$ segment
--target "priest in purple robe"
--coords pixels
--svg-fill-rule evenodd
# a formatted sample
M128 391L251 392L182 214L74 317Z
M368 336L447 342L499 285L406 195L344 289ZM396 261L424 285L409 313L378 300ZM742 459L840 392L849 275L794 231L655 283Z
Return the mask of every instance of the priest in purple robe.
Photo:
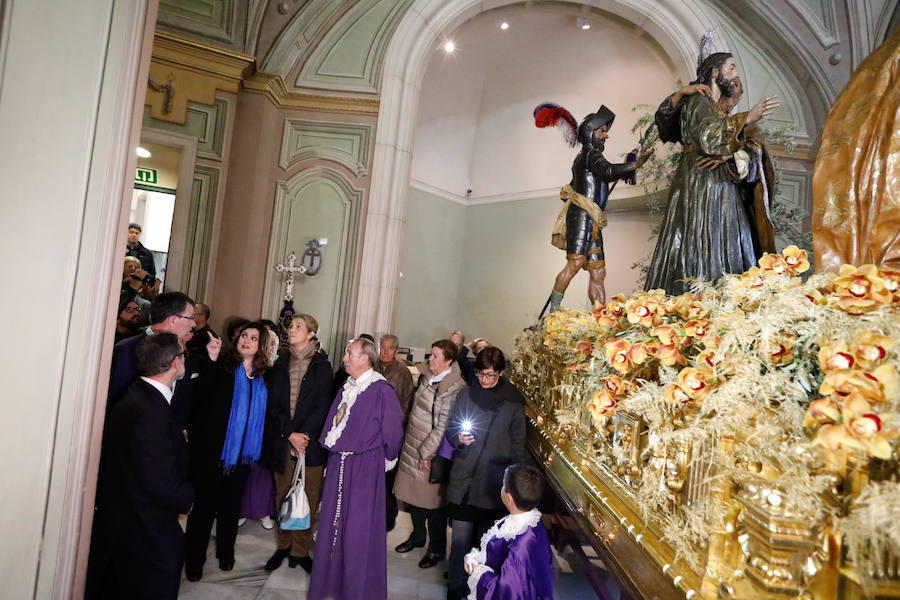
M374 343L365 339L355 339L348 344L343 360L349 378L339 392L331 408L319 441L329 453L316 540L313 568L307 596L309 600L374 600L387 598L385 496L384 472L395 464L403 441L402 414L396 394L384 377L373 369L378 357Z
M547 532L541 523L541 513L537 508L543 493L543 482L540 470L530 465L515 464L505 469L501 499L511 514L497 521L482 538L480 548L472 550L465 558L465 567L469 575L470 600L553 600L553 560Z

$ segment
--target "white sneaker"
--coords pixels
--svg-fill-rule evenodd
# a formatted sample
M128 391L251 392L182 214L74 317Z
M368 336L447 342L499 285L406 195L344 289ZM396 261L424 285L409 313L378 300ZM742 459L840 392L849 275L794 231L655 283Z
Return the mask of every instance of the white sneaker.
M246 523L247 519L245 518L240 518L238 521L238 527L240 527L244 525Z
M266 516L260 520L260 524L264 529L269 530L273 529L275 525L274 520L270 516Z

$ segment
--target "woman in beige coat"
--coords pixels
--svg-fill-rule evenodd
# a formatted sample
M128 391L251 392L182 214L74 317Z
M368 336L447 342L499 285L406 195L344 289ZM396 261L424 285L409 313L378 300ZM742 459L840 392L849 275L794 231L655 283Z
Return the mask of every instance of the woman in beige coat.
M394 549L398 552L403 553L425 546L426 536L429 542L426 553L419 563L420 568L430 568L445 558L447 518L443 505L445 484L429 483L430 462L435 456L443 438L449 413L459 391L465 387L456 359L457 347L447 339L433 343L427 366L420 377L407 427L394 489L395 496L407 505L414 529L407 540Z

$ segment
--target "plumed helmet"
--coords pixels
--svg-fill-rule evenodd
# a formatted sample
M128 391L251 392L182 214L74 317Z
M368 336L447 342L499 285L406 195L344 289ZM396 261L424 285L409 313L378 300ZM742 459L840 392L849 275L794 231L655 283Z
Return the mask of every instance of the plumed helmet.
M580 124L578 130L578 141L586 146L593 146L593 132L605 124L610 129L615 118L615 114L603 104L602 106L594 113L587 115Z

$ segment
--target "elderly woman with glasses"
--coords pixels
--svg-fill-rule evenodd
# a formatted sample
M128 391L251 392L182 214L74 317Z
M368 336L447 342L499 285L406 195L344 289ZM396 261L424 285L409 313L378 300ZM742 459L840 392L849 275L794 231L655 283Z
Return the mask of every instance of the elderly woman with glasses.
M515 463L529 463L530 459L525 448L525 426L524 399L516 388L503 375L506 364L503 352L498 347L488 346L479 351L475 360L475 373L477 381L464 388L458 395L447 422L446 437L454 447L453 463L446 492L449 514L452 521L452 536L449 566L448 599L461 599L468 595L467 577L463 562L464 556L496 520L507 513L500 497L505 468Z

